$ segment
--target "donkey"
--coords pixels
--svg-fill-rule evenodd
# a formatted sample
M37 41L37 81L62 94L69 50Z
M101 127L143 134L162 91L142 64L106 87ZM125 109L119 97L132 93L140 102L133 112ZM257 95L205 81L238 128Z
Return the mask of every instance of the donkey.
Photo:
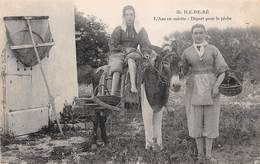
M167 103L169 95L169 89L172 88L176 93L180 88L180 78L179 78L181 70L180 63L179 63L181 58L177 54L166 53L162 48L153 45L150 47L160 55L153 59L154 63L151 65L151 60L147 59L142 64L144 68L142 73L141 94L141 106L145 129L146 143L146 148L156 145L162 146L161 131L162 113L162 109ZM105 129L106 116L100 113L96 113L96 118L93 122L94 126L93 133L93 143L97 142L96 141L97 129L99 126L101 130L101 135L104 142L107 143L106 128ZM97 69L96 72L97 73L101 70L108 71L109 67L106 65ZM93 84L97 85L100 78L100 76L96 75L99 78L94 78Z
M181 61L180 56L176 53L173 54L164 52L163 49L155 46L152 48L159 54L156 58L154 64L150 64L149 59L148 64L144 69L143 75L143 79L141 85L141 104L145 133L146 149L162 149L162 134L161 130L162 122L163 109L166 105L169 97L169 89L172 88L174 92L178 92L180 89L180 78L182 70L180 61Z

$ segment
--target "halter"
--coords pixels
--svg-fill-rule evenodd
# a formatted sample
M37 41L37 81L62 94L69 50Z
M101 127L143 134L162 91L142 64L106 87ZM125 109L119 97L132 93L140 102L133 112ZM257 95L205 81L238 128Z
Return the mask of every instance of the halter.
M148 66L149 67L152 68L154 70L158 73L159 77L159 81L162 83L168 85L166 86L170 86L170 82L166 76L164 76L162 72L163 70L164 65L169 65L169 67L171 63L165 60L166 59L171 56L173 55L169 54L168 54L164 56L163 55L162 59L159 64L159 68L157 68L149 62L149 60L145 62L144 69L142 70L146 70Z

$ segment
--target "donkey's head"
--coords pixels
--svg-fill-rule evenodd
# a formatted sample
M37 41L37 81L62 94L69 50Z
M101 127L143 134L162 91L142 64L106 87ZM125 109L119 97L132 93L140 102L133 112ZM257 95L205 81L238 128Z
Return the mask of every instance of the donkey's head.
M181 75L182 77L182 71L180 61L181 63L181 58L176 51L168 51L168 49L163 49L159 47L155 46L153 46L153 49L159 54L156 59L154 63L155 68L158 68L159 72L161 72L161 77L163 77L165 81L166 81L169 83L170 87L174 92L178 92L180 89L181 85L180 80Z
M180 63L181 59L179 55L176 53L167 53L162 57L163 71L165 73L169 81L170 87L174 92L178 92L180 90L181 86L181 84L180 79L182 70L181 67Z
M179 91L181 86L180 79L182 75L181 61L181 57L179 56L177 52L177 48L173 48L172 46L168 45L163 48L160 48L156 46L153 46L156 50L160 55L157 58L155 63L155 67L159 67L159 64L162 73L169 83L170 87L174 92L178 92Z

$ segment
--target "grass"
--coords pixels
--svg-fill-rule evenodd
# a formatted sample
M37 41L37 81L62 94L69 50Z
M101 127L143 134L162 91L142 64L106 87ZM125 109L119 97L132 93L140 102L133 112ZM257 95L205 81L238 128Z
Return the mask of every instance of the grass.
M144 140L144 132L142 132L133 136L129 135L112 133L110 136L110 145L107 147L101 148L96 152L94 156L88 156L85 160L91 163L102 159L105 161L111 160L115 162L124 163L141 160L150 163L193 163L196 156L196 149L194 140L188 136L187 126L185 112L184 108L182 109L171 113L164 117L163 126L163 141L164 149L160 152L155 152L144 149L145 145ZM249 146L251 140L256 138L257 126L255 123L259 116L259 108L249 110L241 108L237 106L228 106L222 106L222 110L220 120L220 135L214 143L214 150L221 149L222 146L227 146L228 145L232 147L238 145ZM114 131L119 131L124 129L122 125L117 127Z
M229 145L232 147L231 148L236 145L249 145L251 140L252 139L257 137L257 131L259 126L256 122L260 117L260 108L258 107L253 108L249 109L246 109L238 105L224 105L226 106L222 106L222 109L220 119L220 135L217 139L214 146L216 147L220 147L222 145Z
M135 110L130 113L125 122L120 121L120 119L117 115L113 119L113 130L109 132L109 138L110 144L107 146L101 146L95 151L90 150L91 145L89 141L83 144L74 145L74 146L71 152L65 156L61 154L50 155L49 160L62 160L66 159L70 163L104 163L109 161L111 163L128 163L140 161L148 163L193 163L196 156L196 150L194 140L188 136L187 123L184 107L179 107L179 109L173 112L164 115L163 124L163 142L164 148L161 152L156 152L144 149L145 145L144 131L143 129L139 132L135 134L133 127L129 126L133 121L137 122L137 126L143 127L141 115ZM238 105L223 105L220 118L220 135L214 143L214 151L225 151L226 147L228 146L235 150L237 145L238 146L250 147L252 141L256 139L258 134L257 133L260 126L257 122L260 117L260 111L258 107L247 109ZM53 140L59 139L57 130L51 128L45 127L42 131L37 134L33 134L29 136L28 142L37 141L37 137L51 136ZM8 136L1 136L1 141L6 144L0 146L3 148L9 144L27 144L25 143L16 141L14 138L7 139ZM83 137L90 138L92 133L83 133L80 131L73 132L65 132L67 138L79 135ZM20 158L29 159L28 155ZM108 127L110 123L108 120ZM32 160L33 156L29 158Z

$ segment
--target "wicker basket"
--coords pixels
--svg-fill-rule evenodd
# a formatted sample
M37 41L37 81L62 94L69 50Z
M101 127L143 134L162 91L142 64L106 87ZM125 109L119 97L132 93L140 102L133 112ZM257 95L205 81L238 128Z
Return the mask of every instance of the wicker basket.
M219 88L219 92L223 95L231 97L231 96L235 96L241 93L242 91L242 87L241 83L236 76L232 71L229 71L225 73L225 77L222 83Z

